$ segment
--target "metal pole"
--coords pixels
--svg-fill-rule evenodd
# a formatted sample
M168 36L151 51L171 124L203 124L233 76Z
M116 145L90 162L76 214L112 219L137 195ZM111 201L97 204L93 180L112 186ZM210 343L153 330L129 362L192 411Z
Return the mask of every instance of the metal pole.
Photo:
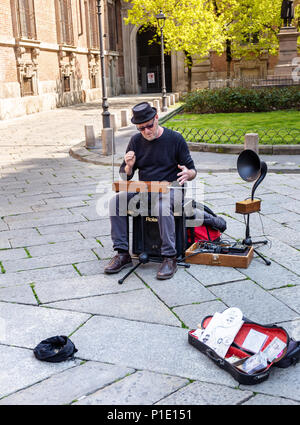
M97 0L97 10L98 18L99 34L99 38L101 69L102 94L102 112L103 128L110 128L110 113L108 109L109 107L107 97L106 83L105 74L105 64L104 59L105 61L104 53L103 38L102 21L101 14L102 16L101 7L101 0Z
M164 50L164 42L163 33L163 29L161 26L161 66L162 86L162 112L166 112L167 110L167 104L166 91L165 72Z

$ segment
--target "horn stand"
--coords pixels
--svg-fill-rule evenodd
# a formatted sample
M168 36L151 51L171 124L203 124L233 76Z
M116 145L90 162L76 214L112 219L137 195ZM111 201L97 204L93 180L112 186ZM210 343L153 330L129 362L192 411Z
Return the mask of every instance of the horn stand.
M245 245L250 246L260 244L268 244L267 240L253 242L250 235L250 214L256 212L260 212L260 200L254 199L255 190L265 177L267 173L267 166L265 162L260 160L257 154L251 150L244 150L239 156L237 163L238 172L243 179L248 182L256 180L253 186L251 194L251 199L236 203L236 213L242 214L247 216L246 221L245 239L241 242ZM264 261L266 265L271 265L271 262L268 260L259 252L253 247L254 252Z

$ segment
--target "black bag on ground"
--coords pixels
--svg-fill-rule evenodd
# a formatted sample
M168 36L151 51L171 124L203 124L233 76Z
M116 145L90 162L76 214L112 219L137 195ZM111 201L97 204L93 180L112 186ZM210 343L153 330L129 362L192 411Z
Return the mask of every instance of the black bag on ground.
M66 336L55 336L46 339L40 342L34 349L34 354L36 358L43 361L52 362L59 362L71 359L73 359L74 354L78 351L72 341Z
M200 241L209 241L216 242L220 241L221 234L225 231L227 226L226 222L224 218L215 214L209 207L194 200L193 199L190 203L191 210L188 210L187 215L187 219L194 221L193 227L190 226L186 228L187 238L186 236L187 245L189 246L195 242Z

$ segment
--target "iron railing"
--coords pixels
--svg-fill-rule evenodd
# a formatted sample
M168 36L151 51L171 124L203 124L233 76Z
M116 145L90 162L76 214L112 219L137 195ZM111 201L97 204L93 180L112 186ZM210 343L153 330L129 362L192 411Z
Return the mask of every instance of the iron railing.
M259 144L300 144L300 129L251 129L251 131L243 129L220 128L214 129L185 128L173 126L172 127L168 126L174 130L180 132L187 142L200 143L211 143L224 144L228 143L233 144L244 144L245 133L257 133L259 137Z
M223 79L209 80L209 88L212 89L228 87L232 88L236 87L253 88L276 87L282 87L300 85L300 79L295 79L287 77L281 76L275 77L269 77L265 79L253 78L229 79Z

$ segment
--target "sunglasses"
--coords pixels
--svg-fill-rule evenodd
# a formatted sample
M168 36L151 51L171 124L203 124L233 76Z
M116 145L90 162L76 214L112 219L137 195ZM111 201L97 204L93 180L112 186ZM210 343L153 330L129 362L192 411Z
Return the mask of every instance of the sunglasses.
M146 129L150 129L153 128L154 124L155 118L154 118L151 124L145 125L147 126L142 126L138 127L138 126L136 127L138 131L142 132L143 131Z

